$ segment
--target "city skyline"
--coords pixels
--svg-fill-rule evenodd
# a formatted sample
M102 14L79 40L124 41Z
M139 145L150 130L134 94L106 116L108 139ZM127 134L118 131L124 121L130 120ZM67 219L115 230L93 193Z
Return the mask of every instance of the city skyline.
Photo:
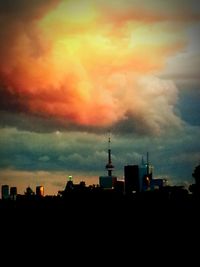
M83 180L88 184L98 183L98 177L106 173L105 165L107 161L107 142L110 131L111 135L112 160L115 167L114 175L123 179L123 166L130 164L140 164L142 157L149 151L151 163L154 167L154 178L167 178L171 184L193 184L192 172L200 162L200 147L199 143L200 129L199 103L200 97L200 77L199 73L200 61L199 43L200 29L200 4L196 1L183 0L167 1L150 0L146 1L131 0L117 1L87 0L83 1L73 0L28 1L18 0L14 2L0 0L0 15L2 26L0 32L0 95L0 183L16 186L22 194L27 186L44 185L47 194L52 194L65 187L67 176L72 175L76 183Z

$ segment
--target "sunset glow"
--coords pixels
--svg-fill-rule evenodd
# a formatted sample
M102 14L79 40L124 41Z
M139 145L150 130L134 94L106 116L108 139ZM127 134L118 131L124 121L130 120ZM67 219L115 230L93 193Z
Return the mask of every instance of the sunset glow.
M0 0L0 153L0 165L1 183L12 183L10 179L16 172L16 182L20 174L23 179L20 188L25 185L26 177L37 177L44 173L45 186L50 180L52 191L60 186L60 178L63 186L66 177L71 174L78 182L87 176L93 181L102 174L107 158L107 133L111 132L113 144L113 163L118 176L123 178L123 168L125 164L139 164L142 156L149 150L158 177L171 176L175 180L188 181L191 177L192 170L199 161L200 107L200 53L199 49L200 37L200 2L195 0L50 0ZM39 179L32 184L39 183Z
M124 16L128 9L128 5L122 10L116 6L114 16L111 21L99 1L95 2L89 1L80 1L76 4L72 1L59 1L53 9L48 9L40 16L30 21L28 30L20 25L12 25L13 29L17 26L18 32L13 41L15 46L8 49L7 54L9 61L1 66L1 76L11 98L15 98L16 104L20 110L45 117L48 116L65 119L66 123L70 122L78 125L99 126L109 126L126 118L128 112L134 116L143 116L148 109L148 104L143 100L147 97L159 102L158 95L154 93L154 88L146 84L151 84L154 75L162 71L168 57L175 54L183 49L186 43L186 39L183 30L184 23L180 24L165 18L165 14L155 17L152 10L149 15L153 19L145 19L148 15L143 7L140 8L140 16L128 14L128 17ZM156 87L161 90L166 100L164 104L174 124L180 124L179 119L169 110L171 91L176 94L175 86L170 82L156 79ZM152 114L157 112L156 106L151 106ZM141 85L140 80L145 78L147 82ZM160 127L152 115L153 123Z

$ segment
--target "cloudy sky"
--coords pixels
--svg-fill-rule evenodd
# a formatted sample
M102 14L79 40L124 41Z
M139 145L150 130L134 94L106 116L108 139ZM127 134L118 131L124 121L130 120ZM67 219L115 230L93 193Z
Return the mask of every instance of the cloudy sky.
M127 164L140 164L142 155L149 151L155 178L167 178L171 184L188 184L193 182L192 173L195 166L200 163L200 107L199 103L200 99L200 2L196 0L118 0L113 1L101 0L0 0L0 154L0 185L5 184L18 187L19 193L23 193L27 186L44 185L46 194L55 194L64 188L68 175L73 175L75 183L84 180L89 184L98 183L98 176L106 174L105 167L107 159L107 147L108 133L111 132L112 142L112 157L116 175L123 179L123 166Z

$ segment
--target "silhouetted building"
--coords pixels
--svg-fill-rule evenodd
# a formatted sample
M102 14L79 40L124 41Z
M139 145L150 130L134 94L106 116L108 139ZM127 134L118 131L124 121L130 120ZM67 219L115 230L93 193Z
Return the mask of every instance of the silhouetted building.
M65 191L69 191L68 192L73 190L74 189L74 185L71 174L69 177L68 175L68 180L66 186L65 187Z
M108 175L106 176L100 176L99 179L99 184L101 188L110 189L114 189L116 181L117 181L117 177L116 176L112 176L112 172L114 169L114 165L112 164L111 155L110 141L110 137L109 136L108 143L108 162L105 167L108 173Z
M152 179L151 182L150 187L151 185L151 190L161 189L163 187L167 185L167 181L168 180L164 179L158 178L160 179Z
M147 151L147 159L146 164L143 160L143 158L142 157L142 162L140 166L139 167L139 175L140 187L140 191L144 191L149 190L151 189L151 185L153 177L153 167L149 162L149 154Z
M124 171L125 187L125 193L128 194L132 193L133 192L139 192L140 190L139 172L139 166L137 165L128 165L124 167Z
M116 181L114 185L114 187L115 191L120 193L124 193L124 181Z
M41 197L45 196L44 195L44 186L36 186L36 196Z
M9 186L7 185L2 185L1 190L2 199L9 199L10 195L9 197Z
M35 195L32 189L28 186L26 189L25 194L25 195L29 197Z
M10 190L10 199L12 200L16 200L17 196L17 187L11 187Z
M153 166L149 164L149 155L147 151L147 159L146 164L143 159L142 157L142 161L141 165L128 165L124 167L125 189L125 193L128 194L134 192L138 192L145 191L153 189Z
M86 186L86 185L85 181L81 181L79 184L80 189L81 188L85 188Z
M108 189L111 189L115 187L115 184L117 180L117 177L113 176L100 176L99 179L99 183L100 187Z

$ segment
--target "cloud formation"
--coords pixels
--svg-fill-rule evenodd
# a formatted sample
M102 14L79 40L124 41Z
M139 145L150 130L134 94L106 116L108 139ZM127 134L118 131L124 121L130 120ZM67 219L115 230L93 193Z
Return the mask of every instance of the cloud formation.
M199 63L200 2L193 0L117 0L29 0L0 0L0 141L0 184L17 185L22 194L28 184L33 185L45 184L45 194L56 193L64 187L67 175L72 174L77 181L84 180L89 184L98 183L98 176L106 173L105 166L107 159L107 138L104 133L111 129L112 135L112 157L116 175L122 179L124 164L140 164L142 155L149 151L151 163L155 166L154 178L167 177L175 183L179 181L193 182L191 175L194 168L199 162L199 140L200 126L199 114L200 86Z
M187 41L184 32L184 28L187 22L196 21L200 19L198 14L192 5L185 1L185 6L176 1L168 5L161 1L152 1L148 2L149 9L138 1L120 1L116 2L96 1L29 1L17 0L13 6L10 1L0 1L1 11L1 22L0 49L1 53L0 74L0 89L1 97L0 104L1 110L14 113L23 113L43 119L49 119L67 129L82 129L95 130L111 128L121 131L133 131L137 133L144 133L159 134L171 127L181 127L181 120L174 111L178 95L178 89L172 80L164 80L155 76L164 69L167 58L180 52L185 46Z
M2 129L0 135L0 183L19 184L23 176L21 188L25 189L28 184L45 184L45 194L50 190L56 192L63 189L67 176L72 174L76 182L84 180L89 184L98 183L98 176L106 174L105 165L107 161L107 139L105 135L83 133L77 132L69 133L63 132L45 133L34 133L17 130L13 128ZM194 168L199 162L199 127L188 127L183 130L179 131L174 134L164 136L166 137L138 138L137 139L124 136L112 136L112 160L115 167L114 173L120 179L124 177L123 169L125 164L140 164L142 156L149 150L150 160L154 167L154 178L169 178L169 181L175 183L188 181L187 182L192 183L192 172ZM56 184L62 181L62 186Z

